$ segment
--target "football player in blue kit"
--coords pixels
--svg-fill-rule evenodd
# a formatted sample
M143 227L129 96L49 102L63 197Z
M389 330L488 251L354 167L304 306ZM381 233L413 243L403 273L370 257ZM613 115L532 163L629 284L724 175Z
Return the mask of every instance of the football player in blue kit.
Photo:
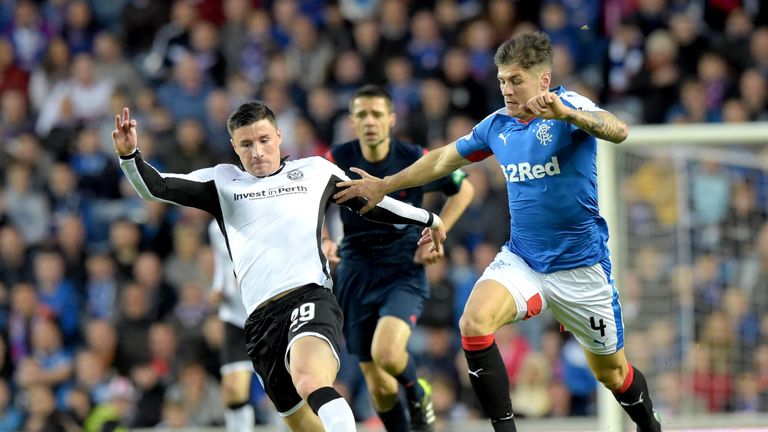
M583 96L562 87L550 89L552 48L549 38L542 32L517 35L500 46L494 56L499 84L506 106L489 115L468 134L451 144L427 154L399 173L379 179L357 168L352 169L364 178L341 183L347 189L335 195L340 202L355 197L366 197L370 208L386 194L423 184L445 175L462 166L495 155L506 180L510 218L510 238L474 286L459 323L471 384L495 431L516 431L505 368L494 340L494 333L503 325L534 317L546 309L579 341L596 378L609 389L640 431L660 432L661 426L654 412L645 377L625 357L622 311L617 290L612 281L610 255L607 247L608 229L598 210L596 160L597 138L619 143L629 135L627 125Z
M429 293L424 265L442 258L442 252L431 252L428 247L416 247L421 229L415 226L373 223L352 212L341 208L344 236L340 248L341 259L336 271L335 291L345 318L344 333L348 349L357 356L376 410L389 432L434 430L435 417L428 381L418 378L413 356L407 352L407 343ZM349 104L350 118L357 140L332 146L325 156L353 178L360 178L349 168L360 167L377 176L393 174L410 165L426 152L423 147L389 137L396 120L391 96L382 87L367 85L357 90ZM426 185L409 188L392 195L401 201L420 207L425 192L438 191L448 197L440 214L447 231L455 223L473 198L474 190L462 170L457 170ZM325 255L333 256L337 246L327 237L323 242ZM410 419L399 397L399 383L404 386Z

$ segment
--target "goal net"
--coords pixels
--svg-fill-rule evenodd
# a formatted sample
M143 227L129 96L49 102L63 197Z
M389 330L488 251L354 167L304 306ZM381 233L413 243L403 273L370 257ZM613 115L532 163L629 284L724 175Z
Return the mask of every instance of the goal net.
M655 405L665 418L710 413L766 412L768 405L768 174L768 123L744 124L634 127L627 142L618 145L600 142L598 165L601 210L610 227L614 279L620 292L626 328L627 357L646 374ZM616 403L602 397L599 407L601 419L615 418Z

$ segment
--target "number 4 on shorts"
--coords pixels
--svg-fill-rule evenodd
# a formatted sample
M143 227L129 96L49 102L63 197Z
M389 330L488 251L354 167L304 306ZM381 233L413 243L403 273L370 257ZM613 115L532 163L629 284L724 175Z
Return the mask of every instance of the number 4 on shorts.
M605 330L606 326L602 318L601 317L598 321L599 325L596 323L594 315L590 317L590 322L591 328L595 330L599 330L600 332L601 337L605 337Z

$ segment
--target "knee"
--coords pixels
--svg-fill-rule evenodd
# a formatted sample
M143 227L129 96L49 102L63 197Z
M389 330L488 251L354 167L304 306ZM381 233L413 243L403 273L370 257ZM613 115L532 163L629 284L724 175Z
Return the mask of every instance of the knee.
M461 317L459 322L460 332L462 336L482 336L494 333L497 330L494 326L492 318L487 315L469 310L465 310Z
M385 346L374 346L371 353L374 362L378 366L393 376L399 373L405 362L405 350L389 345Z
M308 374L296 374L292 376L293 384L301 398L305 400L316 390L324 386L314 377Z
M316 390L323 387L332 386L333 382L333 379L328 379L315 371L308 368L295 367L291 366L291 377L295 388L302 399L306 400L308 396Z
M626 368L616 367L609 368L605 368L595 371L595 378L599 381L608 389L615 392L621 388L626 378L627 372Z

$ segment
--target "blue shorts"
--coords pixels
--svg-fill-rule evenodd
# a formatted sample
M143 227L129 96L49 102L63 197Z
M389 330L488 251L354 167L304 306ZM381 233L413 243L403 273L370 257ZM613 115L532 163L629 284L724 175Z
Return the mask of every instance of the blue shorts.
M429 297L429 289L425 270L423 266L412 264L404 265L392 264L372 265L357 261L342 260L336 270L334 290L344 315L343 331L349 351L357 356L360 362L372 361L371 346L375 330L379 319L385 316L394 316L406 322L413 328L421 315L424 301Z

